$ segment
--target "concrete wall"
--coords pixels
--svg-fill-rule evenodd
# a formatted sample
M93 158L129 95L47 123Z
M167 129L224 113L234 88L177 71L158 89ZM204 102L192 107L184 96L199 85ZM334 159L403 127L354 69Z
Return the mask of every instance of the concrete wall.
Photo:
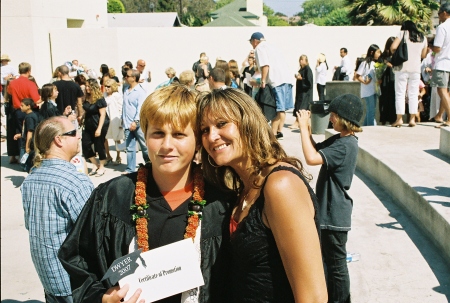
M40 86L47 82L52 72L51 54L49 33L51 29L67 29L68 24L74 26L78 25L84 28L103 27L107 27L107 11L106 6L107 0L79 0L75 1L65 0L1 0L1 52L9 55L12 60L11 64L17 67L20 62L29 62L32 66L32 73L36 78ZM66 44L66 48L72 46L78 42L71 40L69 35L68 39L70 43Z
M76 58L97 71L103 62L119 71L123 63L128 59L134 63L140 58L147 60L147 66L152 72L151 90L159 84L167 79L164 70L171 65L178 73L191 68L194 61L198 60L200 53L205 51L213 65L217 57L227 60L234 59L241 63L246 57L251 48L248 40L253 32L261 30L268 42L277 44L281 49L289 65L293 84L295 74L299 68L298 60L300 55L305 54L309 57L310 65L314 70L318 53L326 53L329 69L327 78L331 82L333 71L333 67L340 64L339 50L342 46L348 48L351 62L355 61L358 56L365 54L369 45L374 43L383 48L388 37L395 35L399 31L399 26L361 27L309 27L233 27L219 28L215 27L193 28L186 27L178 28L134 28L94 29L54 29L50 30L52 45L52 58L55 66ZM42 75L43 79L49 79L51 74L47 72ZM316 91L313 99L318 98Z
M440 131L440 140L439 149L440 153L450 158L450 129L448 128L441 128Z
M149 89L166 80L164 70L171 65L178 73L191 67L193 62L198 60L199 53L205 51L213 63L218 56L226 60L234 59L242 63L251 48L248 39L255 30L263 32L268 42L278 44L291 67L289 71L292 75L292 83L299 66L298 59L301 54L306 54L310 60L310 64L314 70L318 53L325 53L329 65L328 80L332 80L333 66L340 64L339 48L348 47L350 60L354 62L357 57L365 53L370 44L377 43L382 49L388 36L397 35L399 26L370 27L366 26L356 27L319 27L315 26L293 27L233 27L219 28L215 27L195 28L107 28L107 0L2 0L1 5L1 52L9 55L13 61L9 64L17 66L23 60L32 64L32 72L40 86L49 80L55 67L73 59L78 59L80 63L84 63L98 71L100 64L105 63L119 71L124 61L129 60L133 62L140 58L145 59L154 77ZM70 26L81 26L81 28L66 28ZM257 2L261 0L251 0Z

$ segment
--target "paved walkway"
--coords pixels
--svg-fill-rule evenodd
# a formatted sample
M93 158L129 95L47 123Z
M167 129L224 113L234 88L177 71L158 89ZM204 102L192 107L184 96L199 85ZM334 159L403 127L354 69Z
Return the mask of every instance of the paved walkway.
M354 206L352 230L349 234L348 251L360 253L361 261L349 263L353 302L433 303L450 302L450 270L430 241L425 238L412 221L381 187L365 177L362 172L358 170L349 193L354 199ZM43 291L30 258L27 232L24 227L22 206L19 186L27 175L16 165L8 165L5 142L1 145L1 303L16 303L20 302L35 303L44 302ZM449 183L448 179L442 178L443 173L427 172L427 158L420 157L408 163L403 155L415 153L406 147L411 143L402 142L402 132L415 132L409 128L383 130L393 135L371 138L379 126L368 129L360 135L360 144L373 143L374 152L379 152L381 157L396 154L391 164L405 172L410 172L412 180L416 180L414 176L422 176L428 180L426 184L412 182L413 186L417 184L427 188L427 192L436 196L434 200L448 212L449 207L447 203ZM289 154L302 158L302 154L298 131L292 131L286 128L281 142ZM119 166L108 166L106 175L98 178L92 176L92 181L97 185L119 175L125 168L123 164ZM316 178L320 167L307 167L314 177L311 186L315 186ZM440 157L442 172L448 171L449 159ZM421 135L412 145L422 147L422 141L430 141ZM439 138L438 132L430 127L429 138ZM439 158L435 151L437 146L424 151ZM293 119L292 114L288 113L287 124L291 123ZM324 139L324 135L315 135L318 142ZM392 144L405 148L394 148ZM143 158L139 155L138 160Z

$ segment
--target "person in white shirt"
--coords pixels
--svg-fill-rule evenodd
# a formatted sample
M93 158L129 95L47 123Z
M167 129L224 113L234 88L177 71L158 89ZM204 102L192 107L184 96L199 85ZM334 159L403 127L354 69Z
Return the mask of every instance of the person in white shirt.
M437 27L433 47L433 51L436 55L435 60L435 64L432 76L432 84L430 85L437 87L438 94L441 99L441 104L447 114L447 121L436 127L449 127L450 123L449 119L450 115L450 96L449 92L450 84L450 2L442 4L438 12L439 19L442 23ZM442 117L435 116L435 121L442 121Z
M294 108L293 94L292 91L293 82L289 67L285 59L285 57L275 45L267 43L264 38L263 34L259 32L254 32L249 41L255 51L257 65L261 72L261 83L260 88L264 89L267 83L271 87L276 100L276 115L271 122L272 130L277 139L283 138L282 128L283 128L286 116L286 110Z
M377 61L381 54L381 51L377 44L371 44L368 49L365 60L360 64L355 74L356 81L362 82L360 93L361 97L365 99L366 111L366 115L362 126L372 126L376 125L375 116L375 112L377 100L376 87L376 79L374 63Z
M151 71L147 69L146 68L146 63L143 59L139 59L137 62L136 66L136 70L138 70L140 74L140 78L139 82L146 92L147 96L150 93L148 85L151 81Z
M423 34L417 28L415 24L412 21L408 20L403 23L401 29L391 46L392 54L400 45L403 38L407 44L408 54L408 60L403 62L401 66L394 67L395 83L395 100L397 119L391 126L394 127L398 127L402 126L403 122L402 116L405 114L405 108L406 92L408 96L408 105L410 117L408 126L412 127L416 126L415 117L418 111L418 100L421 66L421 59L426 58L428 44Z
M11 65L7 65L11 60L7 54L2 54L0 59L1 61L1 77L2 93L3 97L6 91L5 87L8 81L17 78L19 75L16 68Z
M341 61L340 66L335 66L335 70L336 69L339 67L341 68L340 73L341 71L342 79L344 81L349 81L351 70L351 65L350 60L348 56L348 52L347 48L341 48L340 51Z
M327 64L325 55L321 53L317 61L316 68L316 81L317 89L320 101L324 101L325 99L325 89L327 72L328 68L328 64Z

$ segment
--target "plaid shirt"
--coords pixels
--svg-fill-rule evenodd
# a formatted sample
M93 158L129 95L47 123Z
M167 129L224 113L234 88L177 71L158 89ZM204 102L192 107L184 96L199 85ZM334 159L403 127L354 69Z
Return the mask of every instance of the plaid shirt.
M56 296L67 296L72 294L69 276L62 266L57 257L58 250L73 226L85 203L89 198L94 187L90 179L84 174L78 172L73 164L60 159L47 159L42 162L41 166L33 170L24 181L21 188L24 212L25 226L29 231L31 257L45 291Z

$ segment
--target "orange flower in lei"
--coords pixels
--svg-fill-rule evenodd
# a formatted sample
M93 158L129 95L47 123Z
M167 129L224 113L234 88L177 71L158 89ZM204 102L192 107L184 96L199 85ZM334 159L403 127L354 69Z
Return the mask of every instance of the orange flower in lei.
M132 216L133 220L136 221L136 228L138 249L142 249L144 253L149 250L148 237L148 216L146 212L148 205L146 201L146 187L148 174L148 170L145 166L141 166L138 171L135 193L135 204L130 209L134 212ZM184 238L191 238L194 240L199 223L202 217L202 210L207 201L203 199L205 193L204 184L201 167L197 165L194 169L194 179L193 200L189 203L188 220L185 233Z

